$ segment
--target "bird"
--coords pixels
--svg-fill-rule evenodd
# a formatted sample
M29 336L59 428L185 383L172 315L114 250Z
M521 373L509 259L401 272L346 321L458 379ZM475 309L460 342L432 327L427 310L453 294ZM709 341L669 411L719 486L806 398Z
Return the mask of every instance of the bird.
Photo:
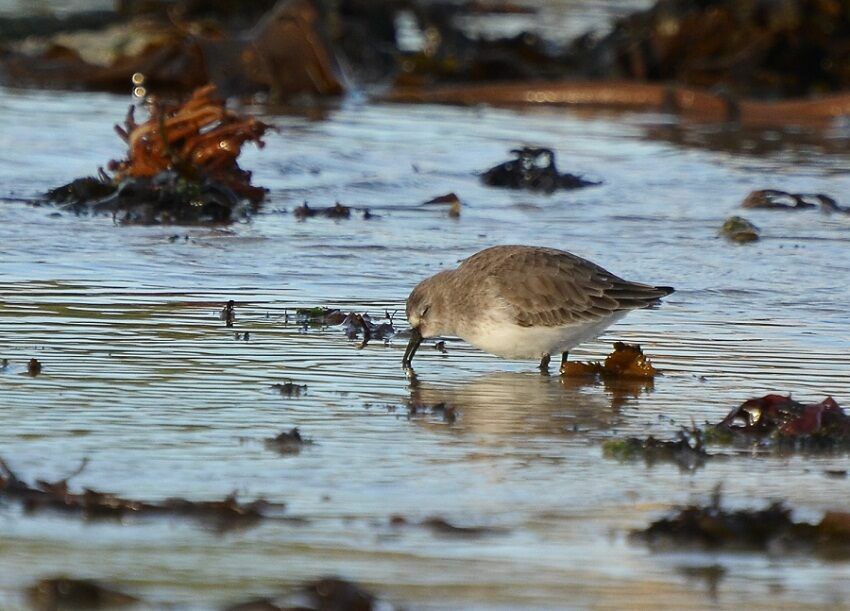
M586 259L560 249L522 245L501 245L487 248L462 261L457 268L444 270L420 282L411 292L406 303L407 318L411 327L410 338L402 360L404 369L412 369L412 360L423 339L440 336L456 336L484 351L509 359L540 359L539 368L546 373L552 355L561 353L563 367L572 348L599 335L612 324L634 309L651 307L675 290L669 286L657 286L625 280Z

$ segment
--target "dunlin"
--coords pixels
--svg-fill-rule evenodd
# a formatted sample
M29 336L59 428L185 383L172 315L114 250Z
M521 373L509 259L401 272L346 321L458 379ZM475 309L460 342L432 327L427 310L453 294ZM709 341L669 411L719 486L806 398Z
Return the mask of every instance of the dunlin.
M456 336L485 351L509 359L540 359L540 370L547 370L551 355L561 352L565 363L570 349L597 336L631 310L651 306L673 291L672 287L648 285L625 280L589 261L565 251L540 247L511 245L492 247L479 252L465 260L455 269L442 271L418 284L407 299L406 313L411 327L411 337L402 361L404 367L410 367L415 353L424 338L447 335Z

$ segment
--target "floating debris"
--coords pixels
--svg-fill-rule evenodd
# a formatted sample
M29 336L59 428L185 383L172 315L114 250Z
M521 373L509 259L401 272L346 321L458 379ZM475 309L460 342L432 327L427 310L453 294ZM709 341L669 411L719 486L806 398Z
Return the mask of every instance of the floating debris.
M680 509L673 515L653 522L645 529L631 532L632 539L644 542L654 549L687 548L694 547L707 550L725 549L729 550L771 552L805 552L833 558L850 558L850 512L827 512L819 523L794 522L791 517L791 511L782 502L775 502L760 510L748 509L728 510L721 507L720 494L716 492L711 504L705 506L691 505Z
M351 208L336 202L334 206L321 208L310 208L306 202L301 206L297 207L293 212L294 216L300 220L317 216L322 216L334 219L349 219L351 215ZM368 218L372 218L371 213Z
M829 397L818 403L807 405L794 400L789 396L770 394L760 398L750 399L734 409L718 424L707 427L705 432L709 441L717 443L734 443L746 445L756 444L809 451L850 449L850 418L833 398Z
M579 176L567 173L559 174L555 162L555 155L552 149L525 147L520 149L515 149L511 151L517 158L503 163L488 170L481 175L482 181L489 186L516 189L524 189L551 193L558 189L574 189L597 185L601 183L586 180Z
M313 441L309 439L305 439L300 433L299 428L295 427L290 430L282 432L274 438L265 440L266 447L274 450L281 454L295 454L299 453L302 447L306 445L312 445Z
M235 300L229 300L220 313L220 319L225 321L226 327L232 327L235 321Z
M740 243L748 243L758 241L760 236L760 231L758 227L745 218L738 216L731 216L725 220L720 230L720 235L733 242Z
M704 465L705 461L714 457L705 450L705 439L702 431L697 428L679 430L676 441L658 440L651 436L645 439L633 437L608 440L603 443L603 452L606 457L612 458L622 461L630 461L642 459L649 465L659 462L675 463L685 470L694 470Z
M560 372L562 376L570 377L607 378L614 378L653 379L658 373L644 354L640 346L636 344L628 344L621 342L614 342L613 350L603 362L579 362L569 361L562 363Z
M224 611L290 611L296 609L307 611L371 611L378 609L385 611L393 611L396 607L384 601L379 600L375 595L356 584L337 577L324 577L313 582L307 583L292 595L273 598L260 598L229 606Z
M42 371L43 367L41 363L36 358L31 358L28 363L27 370L27 374L32 377L38 376Z
M42 579L27 589L27 594L32 607L39 611L54 611L58 609L103 609L128 606L141 602L139 599L91 580L75 579L62 576Z
M129 499L87 488L78 493L72 492L67 484L70 478L80 473L88 462L84 460L77 470L66 478L53 482L38 480L31 486L17 477L4 460L0 458L0 500L6 499L22 503L26 512L53 511L80 516L86 519L121 519L132 516L145 517L179 517L195 519L209 525L219 532L238 527L249 526L266 517L265 509L282 509L283 505L273 505L261 499L241 505L233 494L220 501L192 501L181 498L170 498L158 504Z
M850 214L850 207L840 207L832 197L819 193L810 194L804 193L791 193L785 191L770 189L752 191L744 200L741 205L742 208L754 208L778 210L800 210L820 208L822 212L830 213L834 212Z
M301 396L302 394L306 393L308 386L305 384L302 385L296 384L288 380L287 382L274 384L270 387L278 392L282 395L289 398Z
M184 104L155 101L149 105L150 118L139 125L134 118L135 106L130 106L124 127L116 126L116 131L128 146L127 159L108 163L112 177L101 169L98 177L82 178L47 192L47 199L75 213L109 213L124 224L197 223L227 223L254 212L265 197L266 190L251 184L251 173L240 168L237 159L245 142L253 142L262 147L262 137L270 126L252 117L243 117L227 109L224 101L216 97L216 87L210 85L197 89Z

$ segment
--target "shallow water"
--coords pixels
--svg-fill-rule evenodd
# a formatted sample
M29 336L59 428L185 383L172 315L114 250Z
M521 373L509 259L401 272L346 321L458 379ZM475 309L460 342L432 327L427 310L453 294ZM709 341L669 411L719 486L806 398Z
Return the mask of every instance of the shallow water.
M264 212L250 222L225 228L120 227L106 217L80 218L20 202L95 169L123 151L111 125L122 119L128 100L113 95L0 91L0 184L7 200L0 203L0 357L11 361L0 373L0 453L23 478L59 479L90 458L71 487L91 487L149 501L180 495L201 501L232 493L287 503L286 514L306 522L273 521L222 535L183 519L85 523L73 517L23 514L17 505L0 505L0 608L23 607L23 588L45 575L100 578L158 605L197 610L282 591L320 575L339 573L410 609L777 607L833 608L850 602L846 563L748 554L652 553L626 536L678 503L707 500L718 482L731 506L762 506L768 499L787 498L799 518L818 519L823 509L845 509L850 480L827 478L824 469L847 469L848 457L738 456L688 474L671 465L622 464L602 457L602 440L630 434L671 436L682 426L718 419L744 399L770 392L793 393L798 399L850 401L848 216L755 211L745 215L764 229L762 242L738 247L717 237L717 229L751 189L770 187L844 195L850 190L849 157L808 134L774 132L757 136L774 144L765 155L700 147L718 131L713 126L688 126L686 144L658 139L670 117L373 105L352 99L319 120L280 115L267 118L280 128L263 151L247 151L242 162L271 193ZM483 248L498 243L529 243L566 248L631 279L674 285L678 290L657 310L636 312L573 354L576 359L599 358L616 339L640 343L664 374L652 387L630 390L568 383L538 375L533 363L504 361L450 340L446 356L425 344L416 359L416 381L399 367L405 339L359 349L337 328L305 330L285 319L298 307L327 306L379 314L396 311L402 329L404 297L418 280ZM548 196L485 188L475 176L524 142L553 147L561 168L605 181L602 186ZM318 207L339 202L368 209L380 218L297 221L289 211L305 200ZM472 538L439 535L421 526L390 526L394 513L414 522L436 514L458 525L491 526L498 532ZM263 441L294 425L316 442L296 455L280 456ZM407 417L406 400L457 405L458 422ZM459 220L421 202L453 190L465 203ZM309 386L305 394L287 399L270 386L288 380ZM237 301L235 328L225 328L218 311L229 298ZM33 356L45 369L35 379L22 373ZM718 583L697 568L723 567ZM823 136L829 142L847 136L839 126Z

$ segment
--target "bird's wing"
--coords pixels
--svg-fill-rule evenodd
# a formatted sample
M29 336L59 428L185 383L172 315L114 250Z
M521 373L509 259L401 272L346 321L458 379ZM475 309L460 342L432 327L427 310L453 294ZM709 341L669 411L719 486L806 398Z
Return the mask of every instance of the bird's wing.
M650 306L672 290L666 288L631 282L618 277L599 266L567 252L551 249L517 249L507 251L478 272L487 274L498 296L515 323L521 326L560 326L600 320L616 312Z

